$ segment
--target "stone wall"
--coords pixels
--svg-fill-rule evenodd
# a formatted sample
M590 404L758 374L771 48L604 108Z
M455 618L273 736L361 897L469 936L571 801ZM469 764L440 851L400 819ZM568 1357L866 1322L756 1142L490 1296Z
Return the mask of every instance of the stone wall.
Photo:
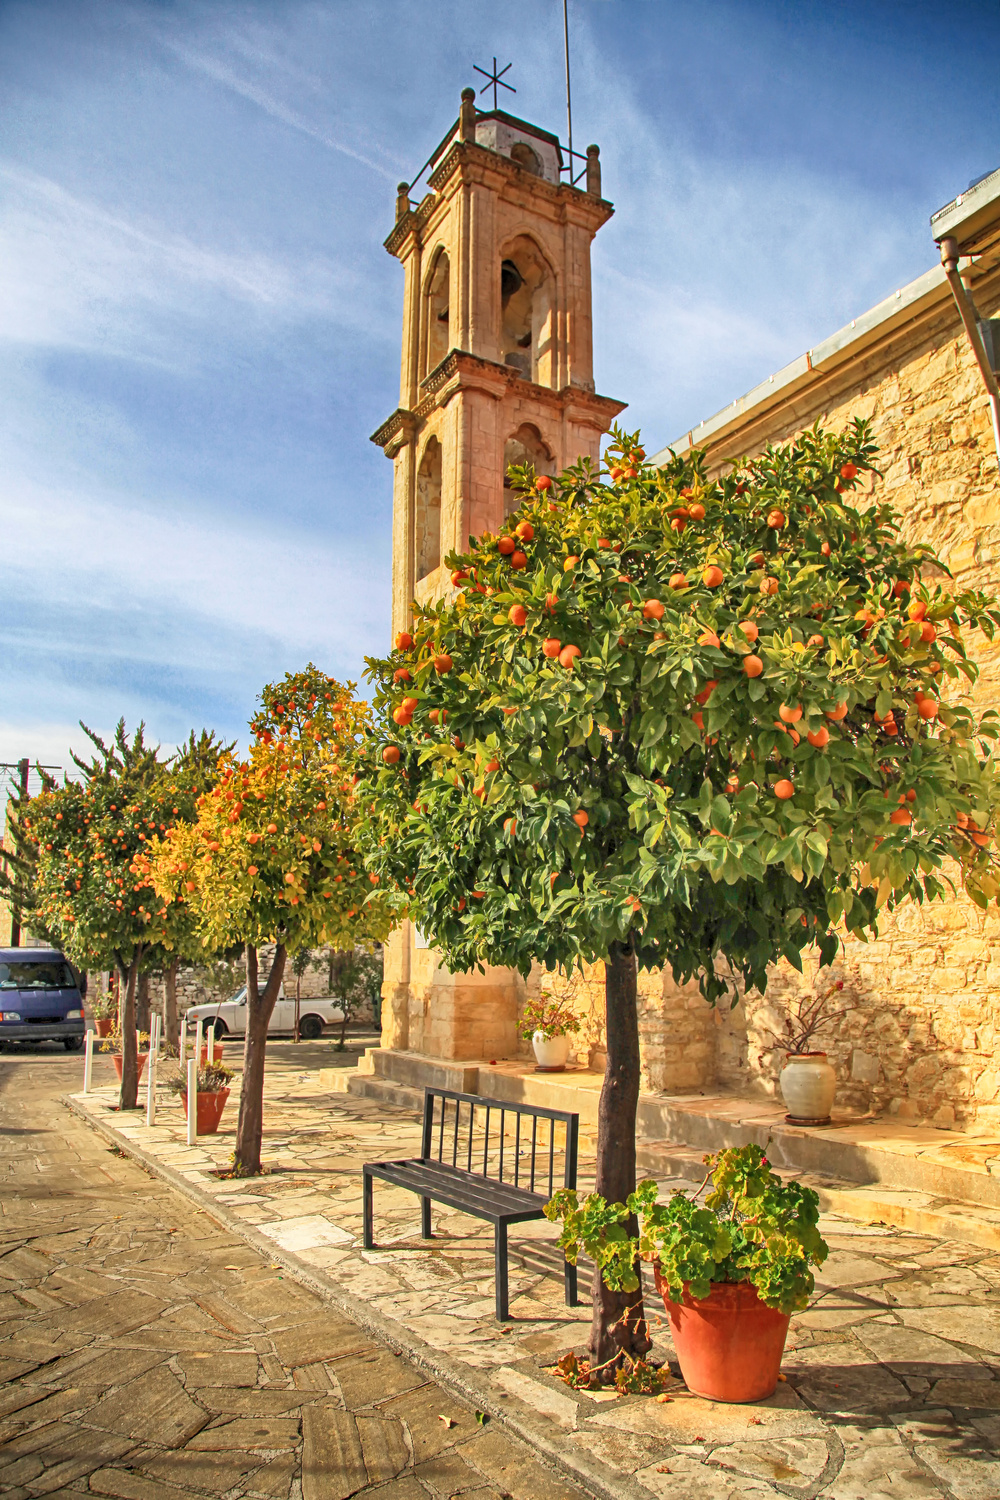
M846 1013L822 1036L838 1075L838 1104L860 1112L879 1111L947 1126L1000 1129L1000 1076L995 1055L1000 1009L1000 915L994 907L985 915L960 894L932 906L906 908L884 918L878 940L865 944L848 938L831 975L846 987L835 999ZM961 586L1000 592L1000 489L988 400L949 294L918 328L900 331L875 354L868 353L763 419L751 420L710 457L712 461L786 440L818 420L828 429L840 430L856 417L870 418L881 450L882 477L873 487L899 510L906 539L930 543ZM775 970L765 998L755 995L717 1016L715 1078L724 1087L774 1094L782 1057L767 1036L788 1003L828 982L811 968L801 978L784 963ZM1000 706L1000 646L979 638L970 643L982 672L973 697L980 706ZM975 290L979 311L986 316L1000 306L1000 282L995 278Z

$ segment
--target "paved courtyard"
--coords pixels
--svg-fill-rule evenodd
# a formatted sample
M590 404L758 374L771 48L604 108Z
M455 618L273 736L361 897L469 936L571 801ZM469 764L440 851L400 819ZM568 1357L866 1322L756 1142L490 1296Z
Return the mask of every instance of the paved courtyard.
M220 1175L232 1150L235 1111L225 1119L223 1134L186 1148L180 1109L164 1101L155 1127L116 1117L111 1092L89 1096L86 1107L96 1123L194 1194L220 1217L341 1300L440 1377L468 1391L480 1407L565 1463L582 1486L600 1494L722 1500L780 1494L836 1500L996 1500L1000 1493L1000 1257L982 1248L831 1216L823 1224L833 1252L818 1279L815 1305L793 1320L778 1393L756 1407L716 1405L690 1396L676 1379L669 1402L569 1390L551 1371L556 1356L587 1341L588 1309L565 1309L552 1251L553 1228L548 1223L512 1231L511 1325L495 1324L490 1229L458 1213L435 1211L433 1242L420 1242L418 1200L404 1192L376 1183L376 1251L361 1249L360 1167L364 1160L417 1154L420 1122L405 1110L320 1089L317 1056L287 1046L273 1049L266 1099L267 1176L240 1184ZM663 1321L654 1324L656 1357L673 1359Z
M543 1465L495 1422L480 1422L471 1403L456 1399L398 1349L380 1344L203 1209L145 1171L64 1107L59 1097L80 1084L81 1058L43 1051L0 1056L0 1492L11 1497L99 1495L132 1500L185 1500L186 1495L341 1500L352 1494L410 1500L468 1495L480 1500L581 1500L585 1492ZM110 1062L95 1062L95 1081L110 1083Z

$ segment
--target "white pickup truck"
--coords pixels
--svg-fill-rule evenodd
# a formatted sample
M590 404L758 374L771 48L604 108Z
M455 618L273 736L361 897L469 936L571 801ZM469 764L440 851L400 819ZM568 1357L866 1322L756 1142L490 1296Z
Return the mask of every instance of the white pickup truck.
M229 1035L241 1038L245 1036L247 1010L245 985L230 1001L214 1004L210 1003L191 1006L185 1014L186 1035L194 1039L197 1020L201 1018L204 1033L214 1022L217 1040ZM339 1025L343 1020L343 1012L334 998L302 998L299 1003L299 1035L303 1040L319 1039L327 1026ZM268 1036L294 1035L295 1000L286 996L282 987L268 1026Z

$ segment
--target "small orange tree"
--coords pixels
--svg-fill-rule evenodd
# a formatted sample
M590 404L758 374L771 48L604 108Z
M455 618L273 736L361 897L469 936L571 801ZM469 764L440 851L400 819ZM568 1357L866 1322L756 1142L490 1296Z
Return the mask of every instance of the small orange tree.
M287 955L305 947L353 948L359 942L382 941L390 927L390 914L356 848L359 806L355 789L358 746L367 726L368 706L353 697L353 685L343 686L312 666L263 689L260 709L251 722L254 739L247 758L223 757L218 784L198 800L195 817L154 844L146 866L148 882L168 905L190 911L203 942L214 950L244 945L248 1008L235 1163L238 1175L258 1174L263 1126L263 1082L267 1029L281 986ZM265 982L260 984L258 949L273 942L276 948Z
M647 467L637 437L615 432L609 483L587 461L554 480L514 471L528 497L506 530L449 559L456 595L416 612L389 659L370 661L380 719L365 797L373 806L370 862L399 910L408 909L457 970L486 962L528 970L603 959L606 969L607 1069L599 1107L596 1188L605 1200L623 1203L635 1187L635 1118L640 1078L635 971L669 964L679 982L696 976L709 1002L740 986L765 989L769 965L816 945L823 964L836 956L840 922L860 938L876 930L880 909L943 894L947 864L981 906L1000 891L989 846L998 799L993 718L944 693L976 678L962 630L995 631L1000 613L993 600L921 582L930 551L903 543L892 510L858 487L876 469L869 429L860 422L838 438L813 431L709 483L700 456ZM640 1291L611 1291L596 1277L591 1352L595 1366L648 1349Z
M88 760L73 756L82 778L57 788L51 783L21 811L20 829L34 850L32 907L69 957L81 968L115 968L119 976L121 1000L122 1073L120 1109L135 1108L138 1088L138 1064L135 1019L136 980L142 963L157 967L165 950L176 947L182 935L171 927L166 906L147 891L143 870L144 850L179 819L192 815L196 789L209 783L220 746L204 730L198 742L191 734L190 746L198 747L202 769L196 773L186 751L172 760L161 760L158 748L145 744L143 724L129 739L122 719L110 744L82 725L97 752Z

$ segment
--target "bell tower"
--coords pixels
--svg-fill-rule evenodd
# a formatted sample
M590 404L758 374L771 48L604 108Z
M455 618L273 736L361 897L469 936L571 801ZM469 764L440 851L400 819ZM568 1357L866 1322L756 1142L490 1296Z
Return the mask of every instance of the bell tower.
M459 118L429 159L428 193L414 206L407 183L399 184L394 227L384 245L405 267L400 406L371 437L394 463L392 630L409 628L413 600L423 604L447 594L452 584L443 560L451 550L466 551L469 537L498 530L518 502L505 478L509 464L533 463L538 473L556 472L586 456L598 460L601 438L625 404L596 394L593 376L590 248L593 237L614 211L601 195L599 148L588 147L583 188L562 180L563 156L557 136L500 111L478 112L472 88L463 91ZM409 922L403 922L386 944L382 1048L366 1066L410 1079L415 1058L473 1061L514 1054L520 977L506 970L452 975Z
M405 182L398 189L395 226L384 245L405 267L400 406L371 438L394 461L393 630L407 628L412 600L424 603L449 587L443 560L451 549L466 550L469 536L497 530L515 502L504 475L510 463L533 462L538 472L555 472L587 455L598 459L600 440L624 404L595 394L593 373L590 244L614 210L602 197L598 146L588 147L584 190L561 180L563 156L556 136L498 110L477 112L474 89L464 90L458 120L430 158L429 192L414 206Z

